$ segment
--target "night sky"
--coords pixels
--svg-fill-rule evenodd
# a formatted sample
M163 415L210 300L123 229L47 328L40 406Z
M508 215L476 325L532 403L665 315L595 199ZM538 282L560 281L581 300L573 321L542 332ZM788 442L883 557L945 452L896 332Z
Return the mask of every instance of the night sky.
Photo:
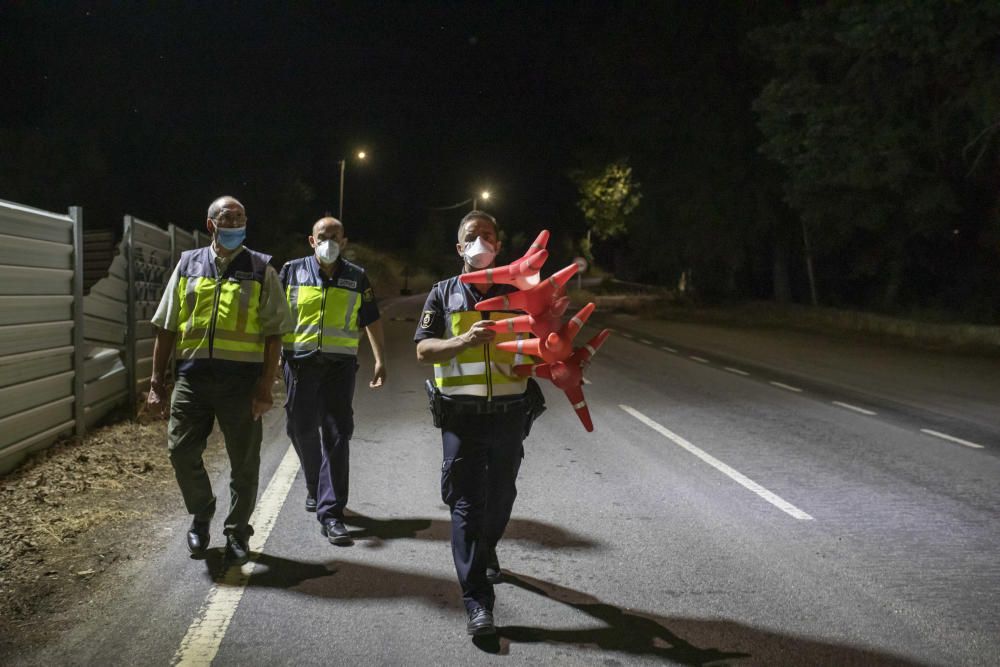
M699 38L683 23L684 13L711 16L680 4L560 3L324 2L320 3L4 3L0 55L7 85L3 103L0 197L55 210L74 204L85 206L86 228L117 227L126 212L154 222L201 226L208 202L225 192L242 199L257 233L261 224L306 224L337 205L337 160L363 148L371 155L366 164L348 162L344 217L354 239L406 246L427 218L427 208L460 202L486 187L495 195L487 207L512 229L582 229L569 170L607 153L608 138L620 134L623 153L642 131L629 117L656 124L669 96L670 71L677 68L677 36L688 35L687 49Z

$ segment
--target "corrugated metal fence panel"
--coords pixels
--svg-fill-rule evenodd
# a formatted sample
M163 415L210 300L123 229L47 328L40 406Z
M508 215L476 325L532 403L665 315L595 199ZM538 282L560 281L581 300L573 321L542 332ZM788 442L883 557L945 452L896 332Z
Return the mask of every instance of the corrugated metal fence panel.
M97 343L113 346L123 351L125 345L126 331L127 292L126 263L121 248L123 241L118 250L119 254L115 256L107 270L108 275L100 280L92 286L90 292L84 299L84 311L85 319L84 332L85 340L89 343Z
M51 296L0 296L0 326L5 325L50 322L65 322L72 321L72 295L53 295Z
M87 248L95 248L90 257L74 255L75 242L83 245L75 225L82 214L75 208L68 217L0 200L0 475L27 453L46 446L61 436L72 432L78 418L89 427L114 408L148 388L155 332L150 322L179 254L209 242L205 234L187 232L172 225L166 230L127 215L123 241L112 247L113 234L105 230L87 234ZM74 276L78 273L100 278L90 286L79 311L74 312ZM77 316L82 323L82 336L74 336L73 324ZM80 397L78 414L74 414L75 388ZM82 366L81 378L74 372L74 359ZM128 362L135 382L130 393Z
M123 239L115 249L104 268L105 276L91 286L89 294L84 297L84 331L86 346L84 365L84 418L88 428L115 408L128 400L127 377L124 355L126 346L128 281Z
M147 390L152 371L152 352L155 335L150 322L158 306L174 265L173 250L174 243L171 239L171 230L166 230L133 217L128 217L125 224L131 226L131 233L126 233L126 238L131 242L129 257L132 262L133 295L132 316L134 378L136 395ZM172 231L175 238L184 232Z
M0 199L0 234L53 242L67 245L72 248L73 223L71 218L64 214L58 214L22 205Z
M98 281L107 275L109 266L114 258L116 251L114 240L114 232L110 230L85 230L83 234L84 238L83 256L84 286L85 293L89 293L91 287Z
M175 254L174 259L175 263L182 251L191 250L197 247L195 236L191 233L180 230L176 230L175 245Z
M27 452L49 444L61 435L72 431L74 425L73 356L74 221L71 217L0 200L0 471L8 469Z

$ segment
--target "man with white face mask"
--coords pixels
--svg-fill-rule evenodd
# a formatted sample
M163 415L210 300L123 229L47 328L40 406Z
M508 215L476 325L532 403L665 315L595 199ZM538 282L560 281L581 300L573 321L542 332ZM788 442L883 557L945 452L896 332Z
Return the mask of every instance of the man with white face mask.
M327 216L315 222L309 241L314 254L285 263L279 275L295 324L294 331L283 337L284 372L287 390L287 432L301 461L307 489L306 510L316 512L324 536L334 545L349 545L353 541L343 522L349 487L349 442L355 428L352 408L360 333L365 330L374 356L374 373L368 387L378 390L385 382L384 334L372 288L363 268L344 259L341 254L347 243L342 222Z
M451 509L453 557L468 616L467 633L473 635L495 634L493 611L495 597L493 585L503 579L495 550L510 518L529 417L526 379L513 374L513 365L532 363L532 358L496 349L496 343L528 335L496 332L484 325L522 313L511 311L476 312L475 305L481 300L517 291L515 286L499 284L465 284L456 276L434 285L428 296L414 337L418 362L434 364L434 385L431 391L435 412L435 425L441 427L443 450L441 489L443 500ZM492 266L501 247L495 218L481 211L472 211L463 218L458 230L457 254L463 259L463 274Z

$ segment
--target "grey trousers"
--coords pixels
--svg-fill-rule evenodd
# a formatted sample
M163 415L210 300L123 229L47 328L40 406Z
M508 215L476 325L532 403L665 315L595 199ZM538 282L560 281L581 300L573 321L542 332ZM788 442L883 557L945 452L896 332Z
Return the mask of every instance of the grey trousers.
M223 434L231 468L230 481L230 509L225 521L226 533L246 531L257 497L263 422L252 418L251 405L255 382L243 374L208 372L178 377L173 391L168 428L169 455L187 510L197 520L207 521L213 517L216 507L216 500L203 460L203 455L216 418Z

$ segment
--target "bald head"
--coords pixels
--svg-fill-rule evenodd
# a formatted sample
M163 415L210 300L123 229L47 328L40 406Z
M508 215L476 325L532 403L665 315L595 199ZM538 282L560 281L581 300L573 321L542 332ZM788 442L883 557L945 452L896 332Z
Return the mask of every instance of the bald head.
M332 241L336 243L339 249L338 254L343 251L347 244L348 240L344 232L344 228L342 224L338 219L331 217L324 217L315 222L312 229L312 234L309 238L310 245L315 248L324 241Z
M317 237L327 232L330 234L336 234L336 236L343 237L344 233L344 226L339 220L333 217L323 217L315 222L312 229L312 236ZM325 236L322 238L334 238L334 236Z
M219 216L227 212L231 215L237 212L245 217L245 210L242 204L235 198L231 196L221 196L212 202L209 206L207 216L213 220L218 220Z

